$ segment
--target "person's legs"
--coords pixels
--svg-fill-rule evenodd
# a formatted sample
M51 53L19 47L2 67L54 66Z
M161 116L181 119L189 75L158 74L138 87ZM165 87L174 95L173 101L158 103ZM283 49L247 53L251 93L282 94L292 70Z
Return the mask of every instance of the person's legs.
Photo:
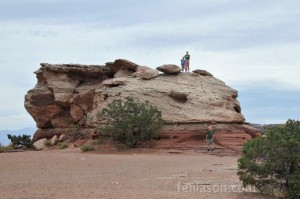
M208 139L207 142L207 150L210 151L208 150L213 150L212 142L213 144L212 140Z
M211 145L211 150L214 151L214 144L212 140L210 147Z
M207 151L211 150L210 149L210 145L208 141L207 143Z
M212 139L208 139L207 142L207 148L208 152L209 150L214 151L214 140Z

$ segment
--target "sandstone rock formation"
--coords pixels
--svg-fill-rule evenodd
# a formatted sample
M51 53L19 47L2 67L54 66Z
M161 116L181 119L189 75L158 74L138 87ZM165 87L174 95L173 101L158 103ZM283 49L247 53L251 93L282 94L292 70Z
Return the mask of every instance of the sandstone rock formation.
M244 124L245 119L241 113L241 108L237 98L239 93L206 71L198 70L193 73L180 73L180 68L175 65L166 65L156 68L166 74L160 74L157 70L136 64L119 58L118 60L101 65L57 64L42 63L40 69L35 72L38 80L36 86L25 95L25 108L30 113L37 124L38 129L33 139L48 138L68 132L71 125L75 125L82 129L89 129L94 131L96 127L104 123L95 115L114 100L130 97L143 101L147 100L161 110L165 124L159 143L166 142L170 144L156 145L169 148L177 145L170 140L180 143L187 143L187 140L194 140L202 139L208 125L213 124L220 135L218 136L220 145L226 145L225 135L235 133L244 137L243 141L260 134L259 132ZM237 141L236 145L240 145L241 141Z

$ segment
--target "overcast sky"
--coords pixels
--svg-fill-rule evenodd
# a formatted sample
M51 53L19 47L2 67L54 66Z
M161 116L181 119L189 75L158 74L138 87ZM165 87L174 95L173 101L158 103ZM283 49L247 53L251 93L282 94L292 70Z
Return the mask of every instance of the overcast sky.
M257 123L275 123L284 122L289 118L300 119L300 77L300 1L295 0L161 0L51 0L0 0L0 90L0 129L14 129L35 126L34 122L24 108L24 96L29 89L33 88L36 82L34 71L38 69L41 62L60 63L100 64L120 58L128 59L138 64L154 68L160 65L169 63L178 64L185 51L189 51L191 55L191 69L199 68L207 70L230 86L238 90L242 111L248 122Z

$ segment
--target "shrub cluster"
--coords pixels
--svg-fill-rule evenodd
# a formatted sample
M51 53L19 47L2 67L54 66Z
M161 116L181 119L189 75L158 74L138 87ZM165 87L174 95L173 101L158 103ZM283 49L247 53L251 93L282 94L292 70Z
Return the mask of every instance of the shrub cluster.
M144 102L135 101L133 98L127 97L124 101L120 100L116 100L109 104L106 108L102 109L102 111L98 113L98 117L103 120L104 119L111 124L99 126L99 130L102 136L110 137L114 140L124 144L131 148L135 147L138 143L143 141L150 140L157 136L157 134L163 125L162 115L160 111L155 107L151 105L148 101Z
M300 198L300 121L288 120L284 126L278 126L268 129L262 137L253 139L244 144L241 157L238 161L239 170L238 173L240 180L242 180L244 186L251 185L256 187L263 193L278 196L292 198Z
M8 134L7 136L10 140L13 147L14 148L18 148L26 146L24 147L29 148L33 147L32 146L32 140L29 138L32 136L23 134L22 136L20 135L17 136L15 135Z

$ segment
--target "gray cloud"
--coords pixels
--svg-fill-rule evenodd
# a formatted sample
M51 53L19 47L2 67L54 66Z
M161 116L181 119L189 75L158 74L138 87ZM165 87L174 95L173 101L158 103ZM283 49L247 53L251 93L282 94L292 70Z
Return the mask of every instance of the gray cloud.
M143 65L154 67L166 63L178 64L182 55L186 50L190 51L192 57L191 64L192 69L200 68L208 70L231 86L242 91L241 99L243 108L247 117L254 121L266 121L270 115L259 115L252 111L267 105L262 105L256 109L248 105L244 100L249 98L249 86L254 86L258 91L262 83L266 84L266 91L279 88L283 91L277 95L285 94L283 90L289 90L291 95L300 89L300 81L297 75L300 73L298 53L300 50L299 21L295 20L300 15L298 9L300 3L291 0L283 1L263 1L211 0L207 1L179 0L146 1L126 0L99 1L59 0L2 0L0 4L0 60L1 64L0 73L0 86L1 92L0 97L6 101L0 107L1 113L0 117L2 128L11 128L15 125L4 118L19 118L18 122L23 125L33 123L33 119L22 119L29 116L23 108L24 94L35 85L36 81L33 72L38 69L40 62L59 63L66 63L101 64L117 58L126 58ZM275 95L268 98L264 96L265 101L274 101L274 110L279 110L284 106ZM296 105L290 109L292 116L293 110L298 110ZM277 113L268 109L273 116ZM287 101L286 97L280 100ZM281 118L289 117L286 115Z

